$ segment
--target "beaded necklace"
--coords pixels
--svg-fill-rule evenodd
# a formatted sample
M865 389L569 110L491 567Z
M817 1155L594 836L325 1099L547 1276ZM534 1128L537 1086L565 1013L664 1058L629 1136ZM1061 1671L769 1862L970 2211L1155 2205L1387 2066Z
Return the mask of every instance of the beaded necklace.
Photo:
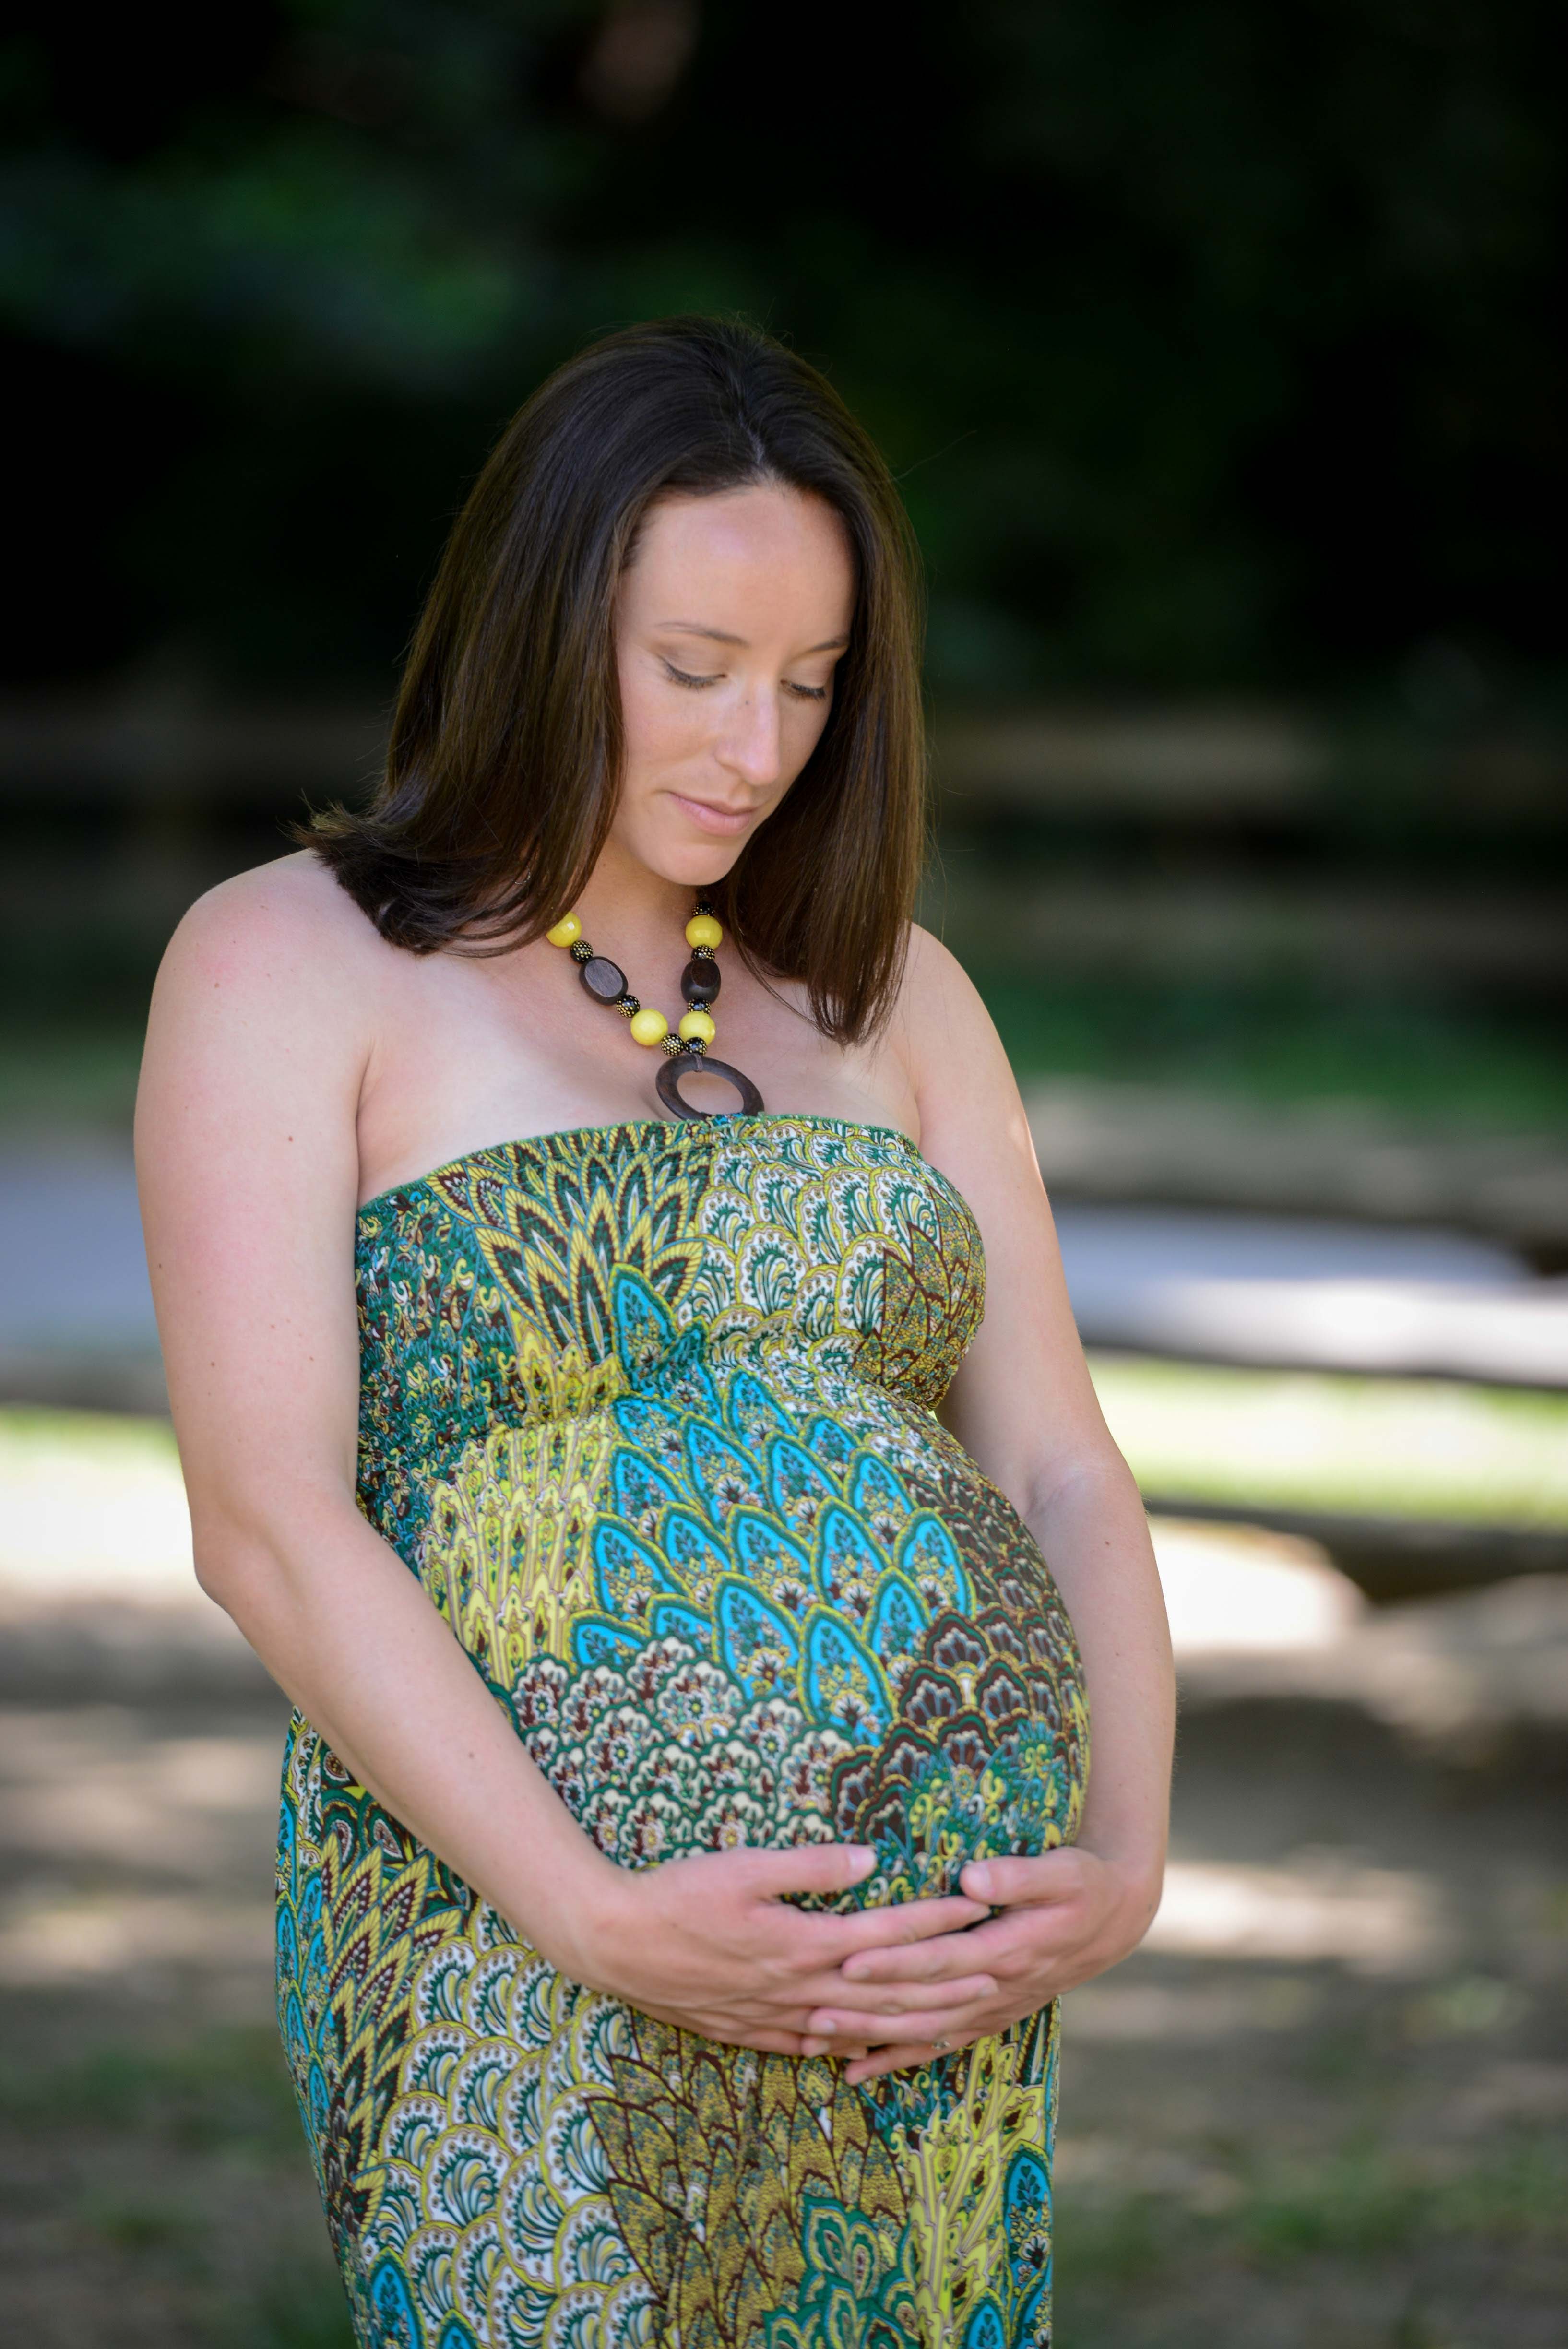
M552 945L569 950L584 987L595 1000L621 1011L628 1019L633 1040L646 1048L661 1047L664 1057L655 1079L659 1098L676 1117L695 1121L719 1113L689 1105L679 1092L680 1079L695 1063L729 1081L740 1094L743 1114L759 1114L764 1110L761 1092L748 1077L729 1064L708 1056L707 1049L717 1030L709 1008L720 993L721 978L714 955L723 933L709 905L700 897L684 933L692 954L680 977L681 994L688 1007L672 1035L663 1013L643 1005L628 989L625 975L613 961L597 953L583 936L579 916L569 912L545 934Z

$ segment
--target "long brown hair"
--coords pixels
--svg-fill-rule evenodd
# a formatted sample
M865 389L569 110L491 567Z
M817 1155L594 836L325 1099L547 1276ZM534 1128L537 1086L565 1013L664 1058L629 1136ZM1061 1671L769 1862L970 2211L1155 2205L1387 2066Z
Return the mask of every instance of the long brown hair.
M592 870L612 823L623 751L613 623L617 586L649 506L663 493L712 493L753 482L777 482L825 499L843 519L857 563L857 606L825 733L794 785L711 897L744 959L758 974L804 982L819 1027L846 1042L870 1033L888 1011L899 980L926 838L926 771L919 683L919 591L912 534L887 465L826 378L776 340L742 323L686 316L636 326L598 340L548 378L505 429L454 526L414 637L395 712L385 775L367 812L329 809L299 832L388 940L410 950L496 954L535 938L568 909Z

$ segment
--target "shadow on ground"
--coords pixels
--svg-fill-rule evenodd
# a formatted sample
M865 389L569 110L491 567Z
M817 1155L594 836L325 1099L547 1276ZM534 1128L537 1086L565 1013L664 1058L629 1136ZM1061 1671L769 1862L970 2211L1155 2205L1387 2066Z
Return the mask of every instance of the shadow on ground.
M1192 1889L1163 1913L1163 1942L1068 2000L1058 2183L1058 2343L1068 2349L1531 2349L1562 2342L1568 2315L1568 2078L1562 1992L1568 1968L1568 1744L1529 1731L1459 1760L1425 1750L1343 1702L1240 1700L1187 1712L1179 1778L1173 1884Z
M1568 1965L1568 1745L1556 1727L1494 1722L1485 1741L1414 1737L1344 1696L1241 1693L1230 1682L1193 1684L1182 1733L1172 1891L1147 1951L1068 2001L1058 2179L1059 2349L1544 2349L1562 2341L1568 2302L1568 2053L1562 2017ZM104 1681L0 1706L0 1764L6 1781L0 2099L0 2334L38 2349L326 2349L348 2338L306 2158L269 2019L266 1901L282 1704L234 1661L203 1693L188 1655L161 1677L147 1651Z

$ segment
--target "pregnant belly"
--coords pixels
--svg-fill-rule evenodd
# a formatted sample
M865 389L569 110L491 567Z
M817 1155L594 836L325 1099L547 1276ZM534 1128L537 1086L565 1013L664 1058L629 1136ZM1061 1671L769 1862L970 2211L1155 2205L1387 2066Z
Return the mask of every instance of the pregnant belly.
M951 1889L968 1858L1044 1850L1075 1833L1087 1763L1087 1716L1073 1631L1039 1551L1014 1512L950 1438L872 1446L834 1421L786 1428L780 1413L747 1443L702 1417L635 1399L584 1420L496 1432L435 1495L421 1567L428 1587L504 1702L529 1751L587 1831L618 1865L641 1867L691 1851L846 1839L871 1844L878 1865L851 1898L867 1905Z

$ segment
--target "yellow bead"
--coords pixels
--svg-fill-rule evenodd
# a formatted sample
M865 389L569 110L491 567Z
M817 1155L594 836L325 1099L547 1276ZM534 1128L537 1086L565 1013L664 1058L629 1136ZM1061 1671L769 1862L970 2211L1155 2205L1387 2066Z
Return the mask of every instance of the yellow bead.
M679 1035L683 1040L700 1039L704 1044L711 1042L716 1032L714 1021L706 1010L695 1007L687 1010L679 1022Z
M659 1045L669 1032L668 1021L663 1014L656 1009L645 1007L633 1015L629 1023L630 1035L640 1046L654 1047Z
M685 927L685 936L689 945L694 947L704 947L715 949L722 944L723 933L720 923L712 916L698 915L689 920Z
M582 936L582 926L579 917L574 913L569 913L545 933L549 944L563 948L569 947Z

